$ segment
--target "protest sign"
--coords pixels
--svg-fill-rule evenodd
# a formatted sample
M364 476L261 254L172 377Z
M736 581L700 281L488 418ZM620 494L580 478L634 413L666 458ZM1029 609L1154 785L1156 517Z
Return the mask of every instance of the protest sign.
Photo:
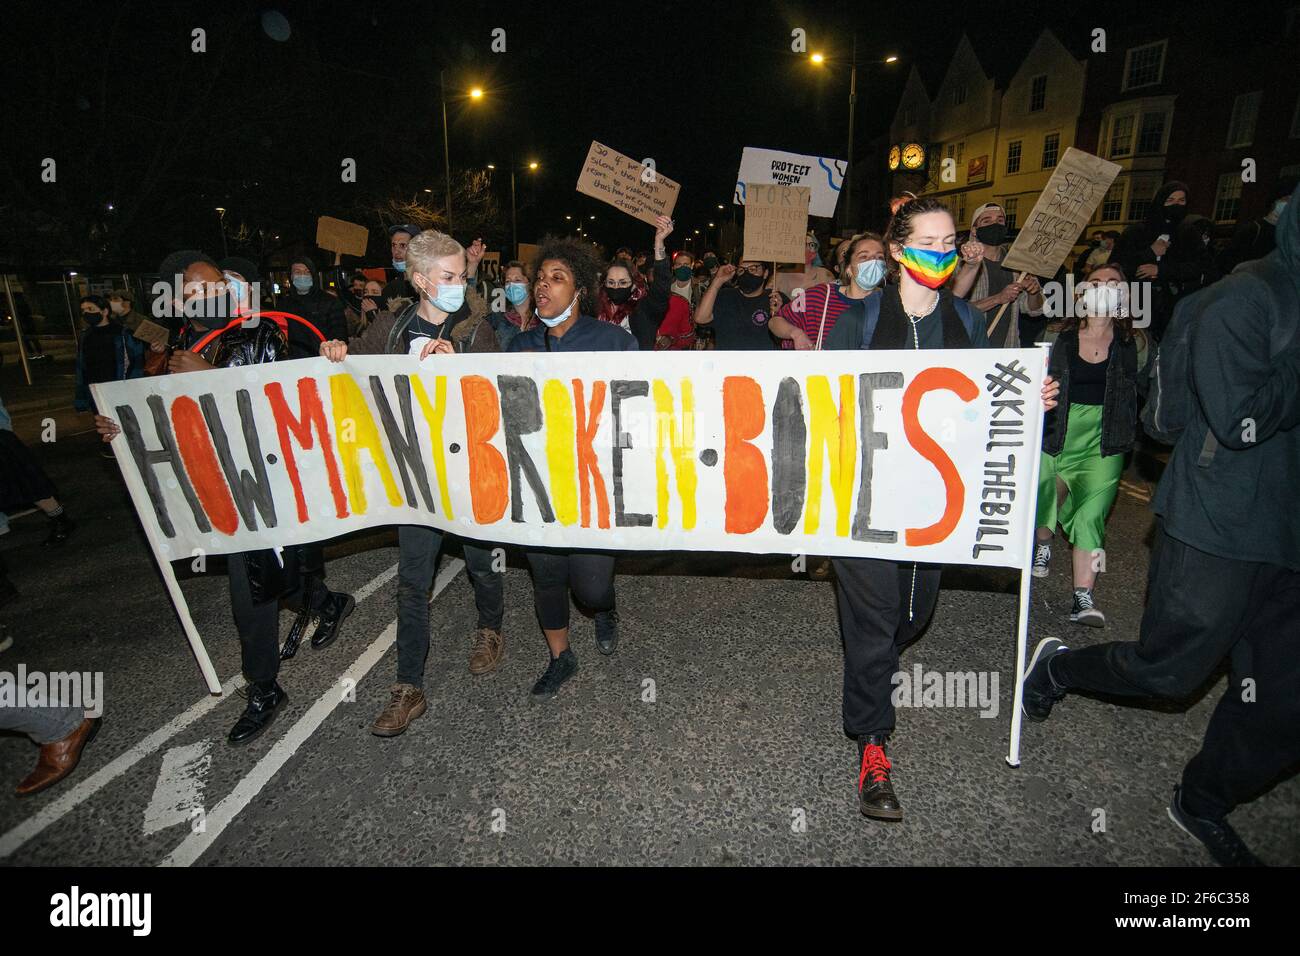
M810 190L804 187L749 183L747 187L747 198L744 222L743 258L750 260L804 264Z
M744 147L733 200L734 204L747 205L747 184L756 183L775 185L808 187L810 193L809 214L821 217L833 217L844 178L846 164L842 160L832 159L753 147Z
M1071 250L1121 169L1119 165L1072 147L1066 150L1002 262L1003 268L1047 278L1053 277Z
M537 259L540 249L540 245L525 243L519 243L517 246L517 260L525 265L527 274L531 276L534 272L538 264Z
M680 191L680 185L660 173L652 166L639 162L593 140L576 186L578 192L593 197L653 226L657 215L671 216Z
M318 247L335 253L357 256L364 256L367 248L369 232L365 226L321 215L318 219L316 242Z
M166 327L145 318L139 324L133 333L134 337L149 344L155 344L166 347L170 339L170 333Z

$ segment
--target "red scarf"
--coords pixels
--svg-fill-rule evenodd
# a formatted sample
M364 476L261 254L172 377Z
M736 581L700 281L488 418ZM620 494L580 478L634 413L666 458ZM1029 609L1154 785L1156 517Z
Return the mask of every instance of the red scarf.
M612 302L608 297L603 284L600 291L597 318L602 321L617 325L621 325L649 292L643 278L637 275L633 282L632 292L626 301L620 305Z

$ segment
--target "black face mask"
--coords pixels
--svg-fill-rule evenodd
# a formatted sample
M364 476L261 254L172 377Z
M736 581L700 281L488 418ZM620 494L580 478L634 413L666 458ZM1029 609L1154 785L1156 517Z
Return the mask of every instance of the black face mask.
M88 325L93 327L98 325L104 318L99 312L85 313L84 311L81 315L82 318Z
M1188 208L1184 205L1176 205L1166 205L1163 210L1166 222L1172 225L1178 225L1185 218Z
M1007 236L1007 226L1003 223L990 223L976 229L975 234L978 241L985 245L996 246L1003 244Z
M605 292L608 299L616 305L624 304L631 296L633 289L629 287L618 288L606 287Z
M749 272L743 272L737 277L736 282L737 286L742 293L747 294L751 294L758 290L764 282L764 278L761 274L757 275Z

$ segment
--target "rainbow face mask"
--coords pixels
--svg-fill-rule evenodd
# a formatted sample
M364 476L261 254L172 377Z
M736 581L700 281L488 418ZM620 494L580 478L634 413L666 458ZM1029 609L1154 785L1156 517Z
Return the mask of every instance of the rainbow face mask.
M958 253L956 249L943 252L904 246L899 260L901 265L915 281L931 289L939 289L949 278L957 265Z

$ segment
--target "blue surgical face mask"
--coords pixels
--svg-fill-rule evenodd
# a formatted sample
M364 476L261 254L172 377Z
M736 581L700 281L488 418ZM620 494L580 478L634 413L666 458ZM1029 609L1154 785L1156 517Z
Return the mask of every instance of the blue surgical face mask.
M243 281L227 272L223 274L225 278L232 297L235 301L242 304L244 300L247 290L247 285Z
M1272 212L1275 218L1280 218L1288 203L1289 199L1279 199L1275 201Z
M313 279L310 275L304 276L300 275L292 277L292 283L295 289L301 292L307 292L313 287Z
M549 318L536 313L539 320L550 329L561 324L570 316L577 302L578 297L575 293L574 299L566 309L557 316Z
M400 273L405 273L406 269L406 265L405 261L400 261L393 259L392 264L395 270Z
M505 295L508 302L512 305L518 305L526 299L528 294L528 287L526 283L522 282L511 282L506 284L505 289Z
M454 313L461 308L465 300L466 288L465 284L450 285L445 284L436 286L437 296L430 296L426 290L424 294L428 301L438 309L448 314Z
M861 261L856 267L853 279L860 289L868 291L874 288L882 282L886 269L883 259Z

